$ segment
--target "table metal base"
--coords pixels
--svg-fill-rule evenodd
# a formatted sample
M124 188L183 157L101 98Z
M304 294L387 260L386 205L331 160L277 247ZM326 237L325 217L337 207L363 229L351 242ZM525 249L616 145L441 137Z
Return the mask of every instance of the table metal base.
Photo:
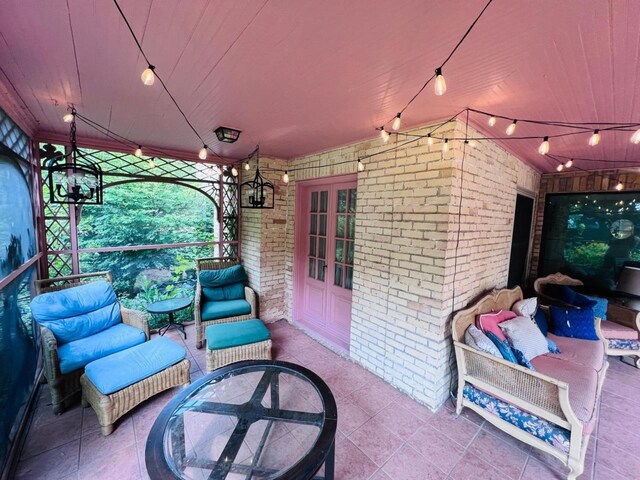
M167 325L158 329L158 334L162 336L170 329L173 328L178 330L182 332L186 341L187 336L184 325L175 322L173 313L168 313L169 321Z

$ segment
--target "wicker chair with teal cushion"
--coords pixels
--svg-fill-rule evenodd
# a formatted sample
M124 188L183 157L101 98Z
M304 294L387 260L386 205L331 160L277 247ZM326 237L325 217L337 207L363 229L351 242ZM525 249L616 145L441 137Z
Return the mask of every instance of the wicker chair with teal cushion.
M247 274L237 258L201 258L196 261L197 281L194 306L194 312L196 332L196 348L202 348L205 338L205 330L207 326L216 324L241 321L257 317L257 304L255 292L247 285Z
M80 379L86 365L93 361L142 343L149 339L149 328L146 316L140 312L126 309L120 306L110 281L110 276L105 274L106 281L94 281L89 283L69 282L60 287L39 288L43 293L35 297L31 303L31 311L39 327L42 343L44 359L44 375L50 388L54 413L62 413L74 400L78 399L81 390Z

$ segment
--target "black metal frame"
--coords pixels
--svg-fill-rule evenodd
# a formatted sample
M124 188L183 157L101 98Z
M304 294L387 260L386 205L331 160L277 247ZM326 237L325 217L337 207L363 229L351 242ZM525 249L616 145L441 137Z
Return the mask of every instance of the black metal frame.
M333 480L335 467L335 435L337 427L337 410L334 397L327 385L317 374L299 365L280 361L255 360L235 363L221 368L197 381L177 395L162 411L153 426L147 440L145 458L146 466L151 479L168 479L179 478L169 466L164 455L164 436L166 429L173 426L171 439L174 450L180 451L180 463L188 466L211 469L210 480L224 480L229 472L246 475L247 480L251 480L254 474L276 474L277 470L233 463L251 425L258 420L269 420L255 455L259 458L274 420L283 420L294 423L319 426L321 430L314 446L307 455L280 476L268 478L283 480ZM184 425L182 416L173 417L173 413L181 407L193 411L234 416L238 419L236 426L218 460L207 460L186 457L184 449ZM194 401L185 406L191 396L205 384L216 382L240 371L247 373L264 370L264 374L250 399L244 404L228 404L216 402ZM322 400L324 409L323 413L314 413L279 409L279 375L282 371L306 380L316 388ZM261 401L271 385L271 408L263 407ZM316 475L324 463L325 477Z
M259 146L249 155L248 159L256 158L256 171L254 179L241 183L239 192L241 208L262 209L273 209L275 206L275 188L273 184L262 177L259 168Z
M220 126L214 130L217 138L220 142L229 143L235 143L239 138L242 131L228 127Z

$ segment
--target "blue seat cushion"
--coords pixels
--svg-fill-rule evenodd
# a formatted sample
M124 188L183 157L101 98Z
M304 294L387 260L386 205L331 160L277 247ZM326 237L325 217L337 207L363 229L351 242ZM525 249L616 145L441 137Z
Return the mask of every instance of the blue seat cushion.
M217 324L208 326L205 332L208 350L216 350L246 345L264 341L270 339L270 332L261 320L256 319L242 321Z
M108 395L149 377L183 360L186 356L186 350L181 346L165 337L158 337L149 341L96 360L88 364L85 369L85 373L94 386L104 395Z
M202 320L206 321L251 314L251 305L245 300L226 300L224 301L205 301L202 306L201 315Z
M247 276L242 265L236 265L234 266L217 270L204 270L200 272L199 277L200 283L202 287L218 287L239 282L247 282Z
M203 296L206 301L218 301L242 299L246 298L244 290L245 286L245 282L237 282L232 284L215 287L203 287Z
M126 324L120 323L100 332L90 336L64 344L58 347L58 352L61 373L65 374L84 367L91 362L120 351L145 342L146 338L145 333L141 330Z
M110 283L105 281L98 281L54 292L45 293L34 298L31 303L31 309L34 319L41 325L51 330L59 344L67 343L87 337L121 323L120 309L116 295Z

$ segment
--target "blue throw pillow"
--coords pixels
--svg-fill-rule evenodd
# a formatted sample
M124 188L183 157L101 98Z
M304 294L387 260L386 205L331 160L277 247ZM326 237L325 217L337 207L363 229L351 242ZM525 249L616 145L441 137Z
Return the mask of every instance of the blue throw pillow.
M594 316L602 320L606 320L606 316L608 307L608 301L606 298L602 298L593 296L583 295L588 299L596 303L592 308L594 312Z
M203 287L202 291L206 300L211 301L219 301L243 299L245 298L244 288L245 286L245 282L239 282L218 287Z
M561 352L559 348L556 343L552 340L548 338L547 337L547 341L548 347L550 352L556 354L560 354Z
M519 363L511 347L508 342L499 338L495 333L491 332L485 332L488 337L496 346L504 359L513 363L517 364Z
M572 305L581 308L590 308L594 309L597 303L589 297L580 293L575 293L574 299Z
M200 283L203 288L206 287L208 288L219 287L239 282L247 282L247 276L242 265L236 265L234 266L217 270L204 270L200 272L199 277Z
M531 363L524 355L521 351L515 348L512 348L513 353L516 359L518 364L527 368L535 371L535 369Z
M595 328L595 322L593 308L564 308L551 305L550 309L553 327L552 333L558 336L591 340L599 340Z
M542 308L538 308L534 316L534 320L540 330L545 337L547 336L549 328L547 317L545 313Z

